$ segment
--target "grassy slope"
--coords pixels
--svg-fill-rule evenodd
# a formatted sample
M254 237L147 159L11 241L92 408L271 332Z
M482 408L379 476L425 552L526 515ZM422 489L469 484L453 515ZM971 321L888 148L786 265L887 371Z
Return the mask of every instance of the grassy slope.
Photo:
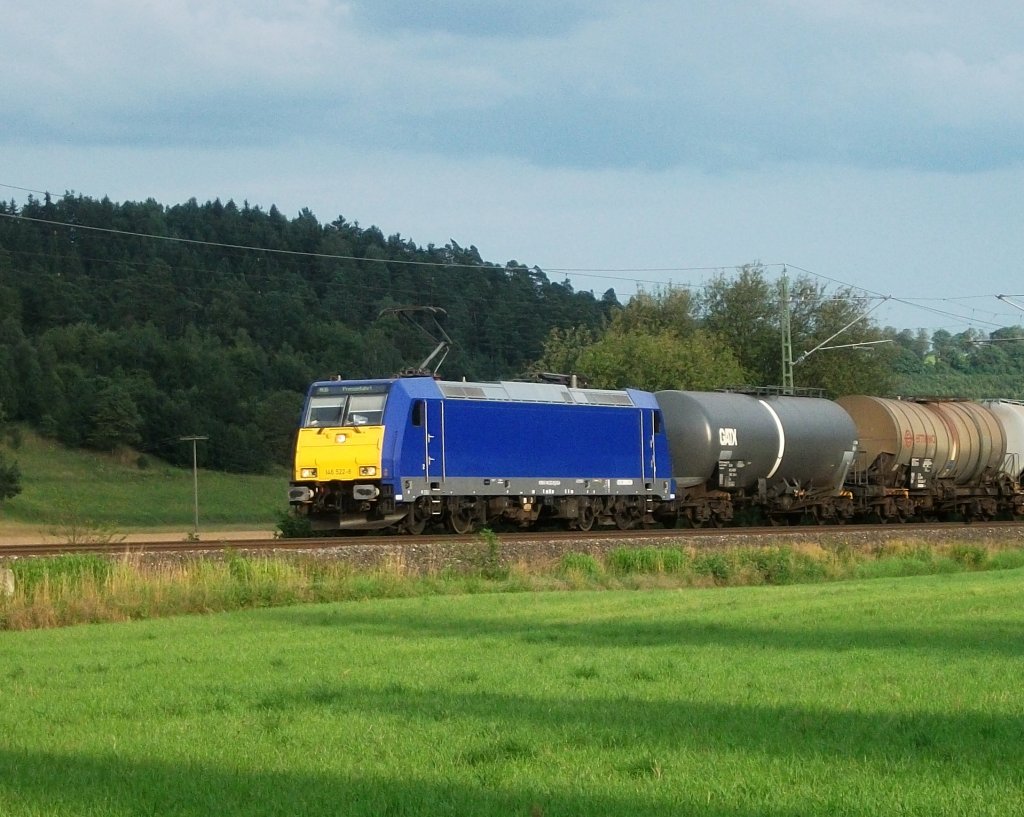
M56 443L26 432L22 446L6 454L17 461L22 474L22 494L0 504L0 532L47 532L55 528L94 525L123 532L141 529L191 530L194 518L193 475L191 469L176 469L150 457L146 468L137 467L138 456L120 457L66 449ZM200 529L231 527L273 528L278 513L286 508L287 476L241 476L200 470L198 474Z
M1024 570L789 587L670 592L592 592L443 597L348 603L0 635L0 735L0 814L307 814L738 815L1012 814L1024 798L1024 771L1018 753L1024 734L1024 607Z

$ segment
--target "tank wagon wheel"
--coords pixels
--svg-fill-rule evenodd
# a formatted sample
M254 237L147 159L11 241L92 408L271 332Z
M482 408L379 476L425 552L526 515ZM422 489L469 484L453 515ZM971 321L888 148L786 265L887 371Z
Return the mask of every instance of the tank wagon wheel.
M827 514L822 506L815 506L809 511L809 516L812 524L819 526L824 526L832 522L836 522L839 515L835 514L830 516Z

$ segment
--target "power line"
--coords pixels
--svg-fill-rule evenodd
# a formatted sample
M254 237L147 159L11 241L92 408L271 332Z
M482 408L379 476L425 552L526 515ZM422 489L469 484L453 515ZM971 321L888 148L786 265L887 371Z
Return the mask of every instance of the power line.
M0 187L31 193L38 193L42 195L53 195L49 191L45 191L8 184L0 183Z
M890 301L921 310L943 317L950 318L969 323L975 322L1002 328L1004 324L942 310L919 303L917 301L934 300L949 301L954 299L928 298L906 298L894 296L888 296L863 287L851 284L814 271L790 264L789 267L848 288L868 293L873 297L886 298ZM992 316L999 314L993 311ZM987 297L985 296L970 296L974 297Z
M444 269L461 269L505 271L538 270L567 276L625 281L635 284L647 284L672 288L705 289L709 286L642 279L632 276L626 277L626 273L675 273L716 272L722 274L728 269L739 269L746 265L674 267L619 267L601 268L575 267L503 266L490 262L465 263L449 261L424 261L397 259L376 259L359 256L282 249L260 246L210 241L80 224L56 220L0 212L0 216L11 220L37 223L74 230L85 230L121 236L284 256L365 263L374 263ZM852 290L866 293L873 298L885 298L892 302L962 322L1002 327L998 321L938 309L925 305L925 301L953 302L970 298L998 297L994 296L964 296L960 298L909 298L884 294L790 263L774 262L756 264L765 269L787 267ZM0 187L52 196L50 192L0 182ZM1000 313L993 311L988 313L995 319Z
M369 262L436 267L478 268L492 266L497 269L506 269L499 266L482 262L473 264L446 262L433 262L390 259L374 259L366 257L292 250L251 245L243 245L145 233L79 224L6 213L0 213L0 217L22 221L32 222L78 230L86 230L124 236L228 249L322 259Z
M0 217L18 221L32 222L76 230L85 230L123 236L234 250L327 260L392 264L410 266L440 268L489 269L504 271L543 269L535 266L504 266L490 262L462 263L450 261L418 261L388 258L376 259L358 256L291 250L261 246L236 244L153 234L87 225L8 213L0 213ZM549 268L545 271L563 274L660 285L664 282L600 274L594 270ZM611 270L607 272L680 272L725 269L721 267L697 268L680 268Z

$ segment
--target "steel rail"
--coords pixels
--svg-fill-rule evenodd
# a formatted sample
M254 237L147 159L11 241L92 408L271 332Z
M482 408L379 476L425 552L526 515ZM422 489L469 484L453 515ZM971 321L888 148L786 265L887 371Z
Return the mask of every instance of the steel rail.
M641 544L671 541L704 540L710 547L716 538L740 545L745 538L754 541L768 539L775 541L816 536L833 538L845 535L879 533L913 536L939 533L950 536L963 531L1017 532L1024 541L1024 521L994 521L970 525L943 523L772 526L758 527L697 528L571 531L515 531L495 533L501 543L511 545L542 544L564 544L577 541L583 544L630 542ZM426 534L418 536L398 535L376 535L275 539L266 538L189 540L80 542L68 543L38 542L0 545L0 559L71 554L200 554L239 551L265 553L314 551L318 552L341 551L354 548L410 548L424 546L454 546L482 541L481 535Z

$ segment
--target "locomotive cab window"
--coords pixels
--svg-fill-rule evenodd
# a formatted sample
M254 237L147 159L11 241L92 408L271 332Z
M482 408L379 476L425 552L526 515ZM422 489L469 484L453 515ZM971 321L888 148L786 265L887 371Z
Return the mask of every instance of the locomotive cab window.
M335 426L339 425L346 397L342 395L333 395L324 397L315 397L311 398L304 425L314 427Z
M346 426L373 425L381 425L383 413L386 394L354 394L349 396L342 424Z
M334 392L320 395L315 395L310 398L306 416L303 425L310 427L373 426L382 424L383 412L387 392L350 394Z

